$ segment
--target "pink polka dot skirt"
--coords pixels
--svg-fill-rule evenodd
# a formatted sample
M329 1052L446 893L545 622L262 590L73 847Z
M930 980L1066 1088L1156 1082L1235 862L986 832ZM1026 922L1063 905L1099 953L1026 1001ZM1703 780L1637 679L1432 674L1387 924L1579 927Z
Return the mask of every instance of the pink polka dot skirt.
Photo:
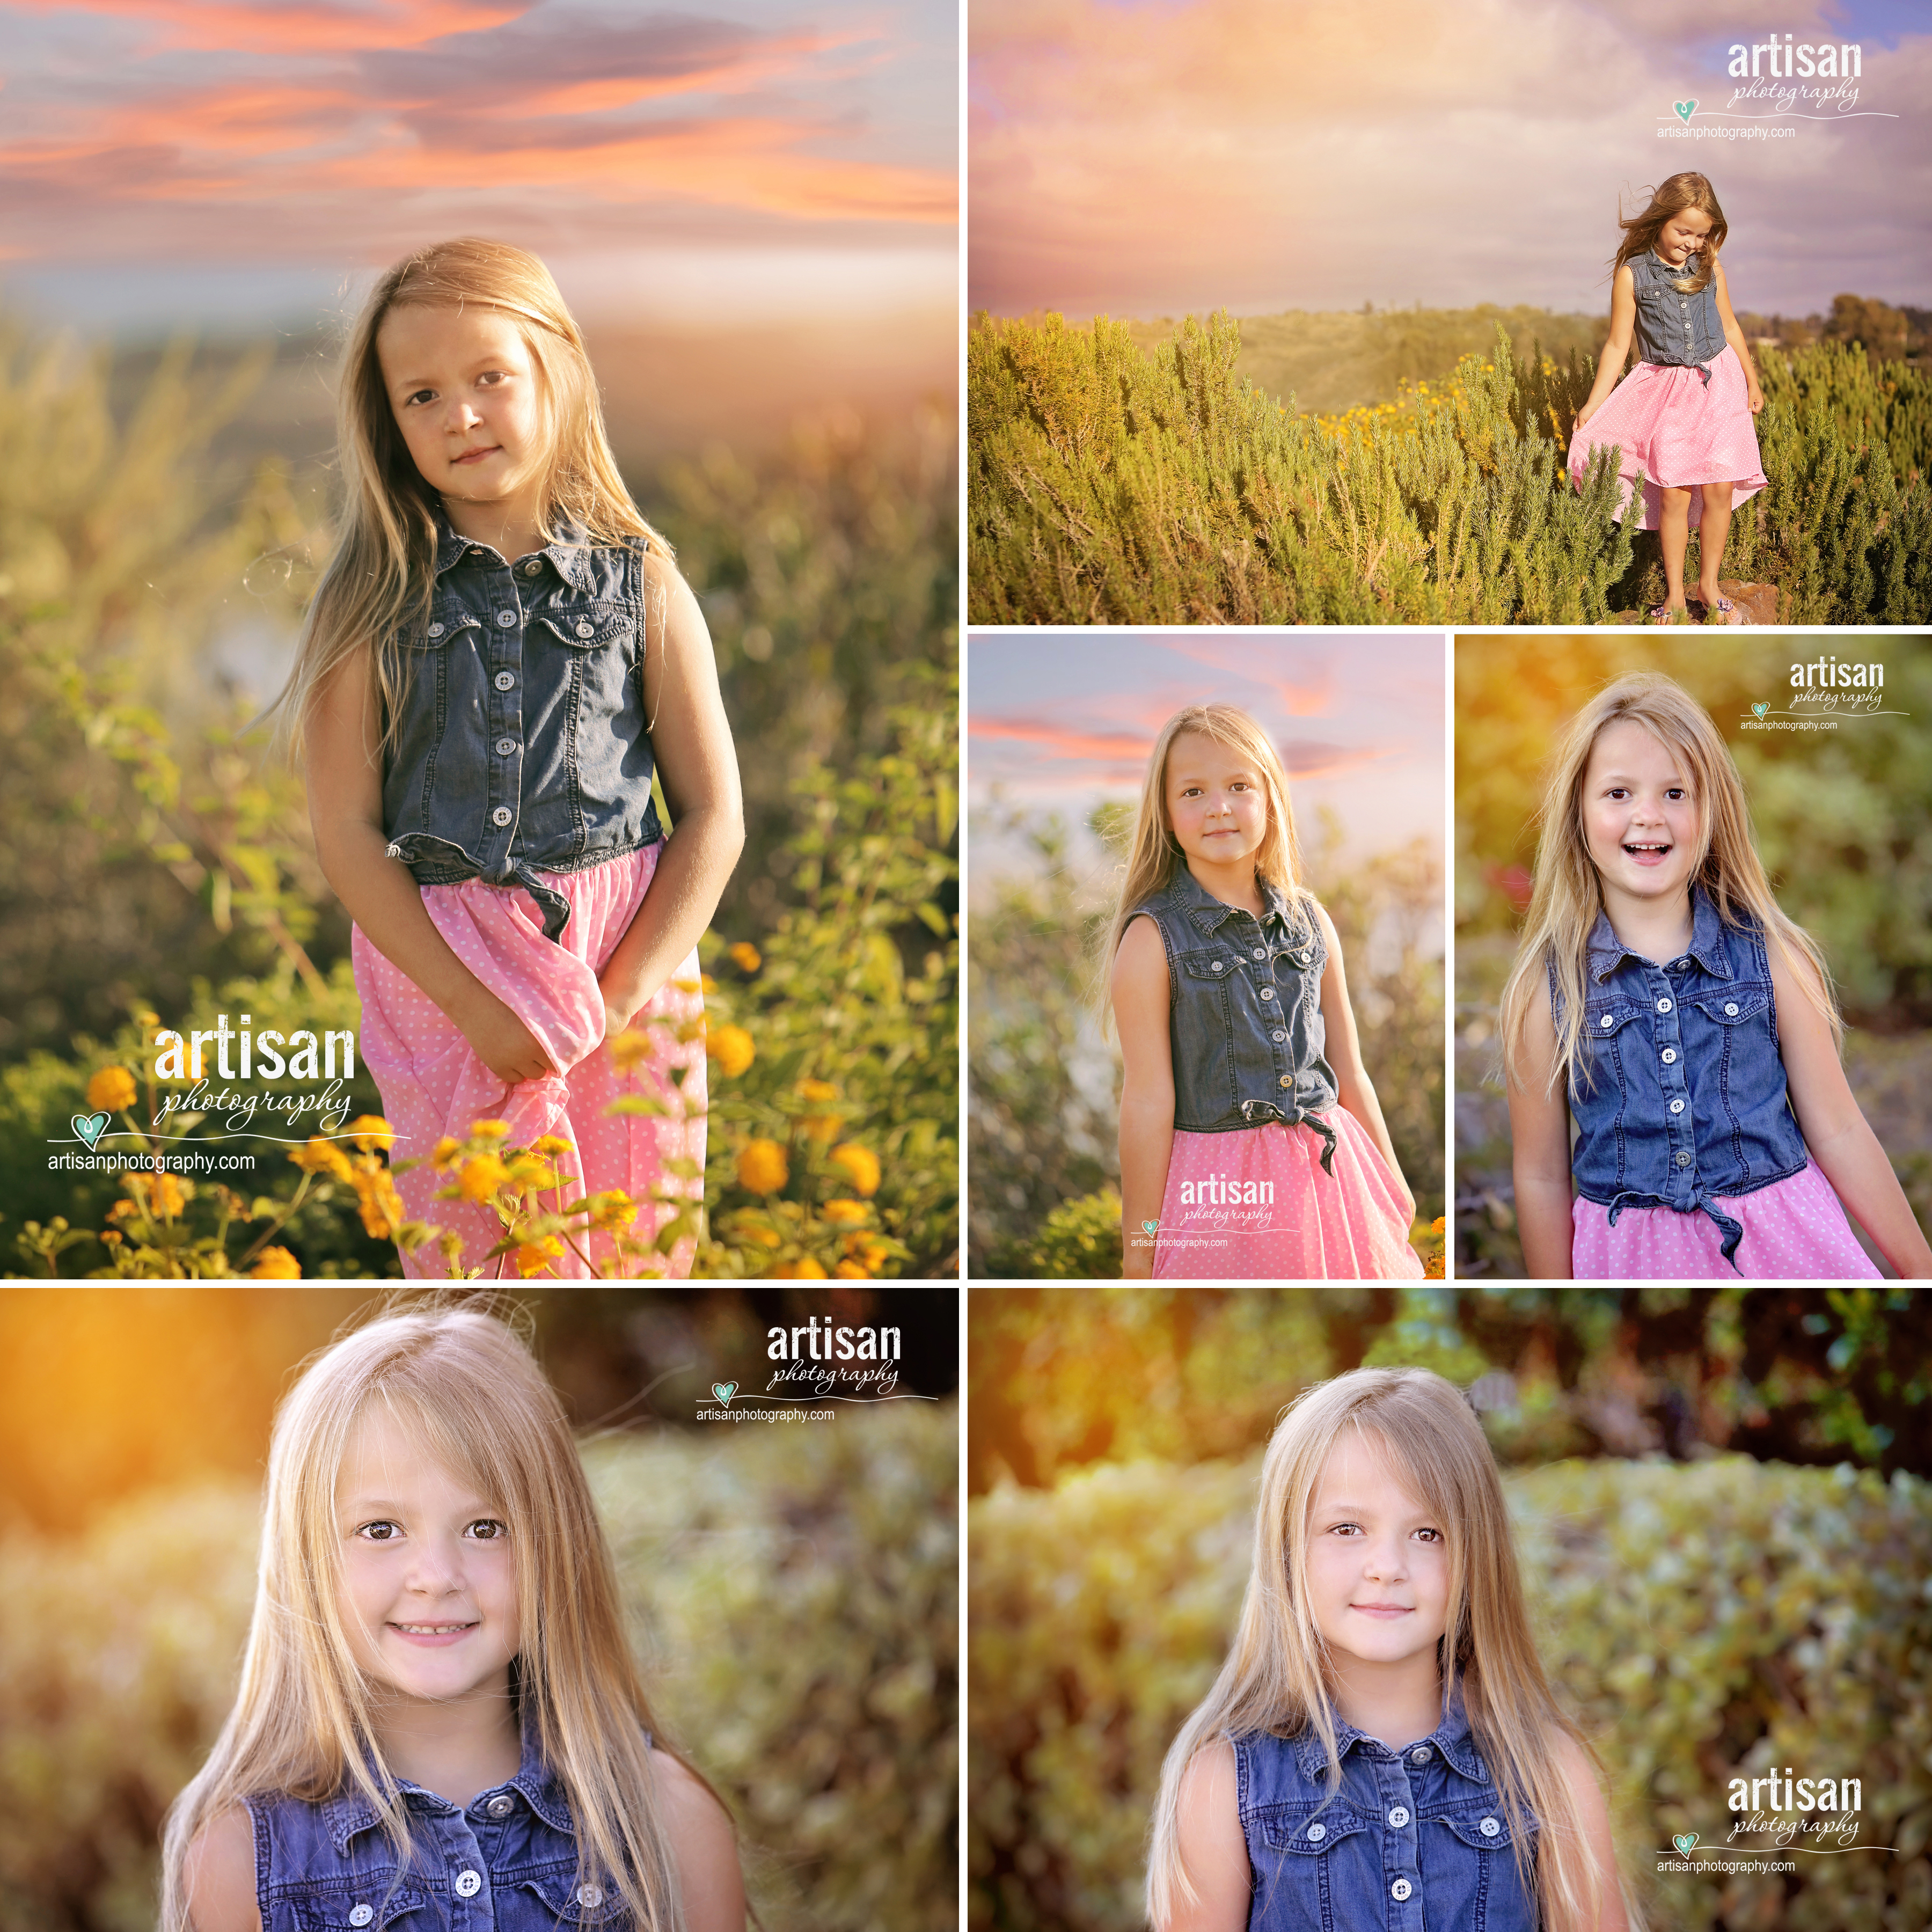
M523 1019L560 1072L511 1086L483 1064L456 1025L356 928L352 935L352 964L362 1003L362 1048L398 1138L392 1160L426 1158L443 1136L465 1139L476 1119L502 1119L511 1130L505 1146L528 1147L547 1135L568 1140L572 1150L555 1157L566 1202L618 1189L641 1204L630 1234L650 1236L677 1212L675 1200L656 1201L654 1188L678 1198L699 1198L705 1148L706 1068L702 1035L680 1043L676 1030L702 1012L699 962L694 950L630 1026L650 1038L650 1053L626 1072L620 1071L604 1040L604 1010L596 976L644 901L662 847L655 844L577 872L539 874L568 900L572 913L559 941L545 938L538 908L524 890L471 881L420 888L431 920L471 973ZM495 1213L471 1202L434 1198L447 1178L427 1165L398 1174L397 1183L410 1216L463 1235L460 1266L514 1278L513 1257L483 1262L503 1232ZM638 1093L659 1096L671 1109L668 1117L607 1112L614 1099ZM434 1243L404 1259L409 1275L441 1275L446 1263ZM586 1278L590 1271L568 1244L542 1278ZM575 1235L592 1265L610 1261L616 1252L610 1233ZM694 1243L687 1238L660 1261L664 1274L687 1275ZM664 1159L682 1156L697 1163L699 1178L687 1180L665 1174ZM674 1066L684 1067L682 1093L670 1076Z
M1702 1210L1682 1211L1664 1207L1625 1208L1610 1228L1607 1208L1580 1198L1573 1203L1572 1274L1574 1279L1668 1281L1736 1280L1810 1281L1882 1278L1859 1244L1834 1192L1815 1164L1809 1162L1798 1173L1741 1197L1713 1196L1720 1209L1745 1231L1735 1253L1736 1270L1722 1256L1723 1231Z
M1394 1178L1367 1132L1346 1108L1337 1106L1324 1117L1337 1137L1332 1174L1322 1168L1322 1136L1310 1126L1276 1122L1213 1135L1175 1132L1152 1270L1155 1279L1276 1281L1423 1278L1423 1262L1408 1240L1410 1223Z

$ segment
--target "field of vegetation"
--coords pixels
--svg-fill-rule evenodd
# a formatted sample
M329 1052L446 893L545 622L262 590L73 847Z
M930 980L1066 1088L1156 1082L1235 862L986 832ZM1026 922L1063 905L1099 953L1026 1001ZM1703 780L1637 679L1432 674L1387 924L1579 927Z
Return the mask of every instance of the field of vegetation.
M1162 339L1161 326L976 317L968 341L968 620L979 623L1605 623L1661 600L1663 574L1655 535L1624 530L1606 455L1576 490L1564 463L1574 421L1596 373L1579 317L1552 317L1525 344L1522 311L1484 316L1486 347L1463 347L1477 313L1394 312L1345 331L1190 318ZM1738 512L1724 562L1726 578L1774 586L1781 622L1904 624L1932 616L1932 375L1911 361L1875 362L1856 342L1794 328L1790 350L1766 343L1756 350L1768 404L1756 424L1768 488ZM1324 403L1374 394L1327 413L1298 413L1298 394L1267 387L1293 373Z
M325 488L297 394L316 372L280 369L270 352L115 355L0 328L0 1273L123 1277L389 1274L433 1230L403 1222L386 1164L380 1095L359 1070L339 1118L364 1125L355 1143L272 1147L238 1184L49 1169L50 1142L75 1145L73 1120L106 1118L103 1149L139 1160L162 1106L188 1088L155 1077L156 1033L212 1028L220 1012L283 1031L356 1029L346 922L316 866L299 778L272 758L254 714L278 683L295 622L325 550ZM712 1093L699 1272L723 1276L951 1275L956 1250L956 595L954 422L930 409L880 428L848 415L801 425L782 449L741 460L720 444L651 471L642 497L706 606L746 783L747 850L704 943ZM450 1183L501 1209L506 1250L459 1264L538 1274L592 1228L625 1240L646 1203L566 1199L539 1149L496 1147L486 1133L448 1161ZM220 1122L176 1113L171 1130L218 1148ZM663 1238L634 1245L628 1272L661 1270ZM682 1096L638 1094L640 1111L682 1105ZM286 454L270 424L297 422Z

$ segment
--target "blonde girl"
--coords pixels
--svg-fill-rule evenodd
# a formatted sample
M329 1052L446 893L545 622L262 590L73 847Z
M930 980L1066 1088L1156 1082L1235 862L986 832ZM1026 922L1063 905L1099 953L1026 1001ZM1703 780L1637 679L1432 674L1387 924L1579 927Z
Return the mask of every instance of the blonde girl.
M1658 530L1667 585L1666 600L1648 613L1653 622L1671 624L1689 615L1683 574L1690 529L1700 530L1698 597L1706 622L1744 622L1720 590L1720 566L1734 508L1766 487L1754 423L1764 398L1719 258L1729 228L1709 181L1700 173L1682 172L1666 179L1640 214L1618 219L1624 236L1613 259L1611 324L1591 394L1576 417L1568 464L1579 489L1594 450L1616 446L1625 506L1642 479L1641 529ZM1628 378L1622 373L1634 336L1640 359Z
M1902 1276L1932 1277L1932 1251L1846 1080L1838 1057L1840 1024L1822 952L1778 907L1756 849L1742 781L1724 741L1704 709L1668 676L1640 672L1610 684L1573 719L1551 766L1541 811L1533 892L1516 959L1502 999L1502 1036L1512 1128L1516 1210L1527 1273L1534 1278L1636 1280L1877 1279L1845 1218L1847 1208Z
M1151 755L1106 954L1124 1069L1120 1119L1124 1271L1128 1278L1304 1279L1420 1276L1421 1262L1406 1240L1414 1208L1360 1056L1337 937L1327 914L1303 885L1286 770L1266 734L1238 706L1188 706L1166 723Z
M743 840L738 774L704 617L664 544L638 512L612 460L580 333L542 262L506 244L460 239L414 254L380 277L350 335L340 385L338 457L346 490L340 537L311 606L284 703L294 746L306 755L310 814L324 873L352 917L363 1048L404 1160L421 1160L481 1117L503 1121L511 1145L548 1141L572 1195L620 1190L646 1204L645 1237L677 1210L669 1198L700 1184L662 1180L668 1159L702 1165L704 1084L695 942L710 920ZM400 1176L408 1213L460 1234L467 1266L481 1264L502 1232L483 1204L433 1199L441 1178L427 1165ZM638 1076L666 1100L663 1115L608 1114L627 1086L608 1042L633 1028L650 1042ZM652 796L655 774L675 824L667 838ZM590 1235L592 1265L608 1257L612 1235ZM434 1245L405 1260L412 1272L436 1262ZM672 1257L673 1272L688 1268L688 1240ZM573 1250L556 1271L585 1271Z
M648 1708L628 1648L613 1563L562 1408L518 1336L488 1314L458 1310L390 1315L340 1340L311 1363L278 1413L270 1452L257 1594L236 1704L207 1762L171 1810L164 1846L162 1932L311 1932L311 1928L459 1924L520 1932L593 1925L614 1932L742 1932L745 1910L732 1826L710 1787L668 1748Z
M1641 1932L1619 1887L1606 1809L1588 1748L1552 1695L1530 1633L1504 1498L1490 1449L1468 1406L1453 1385L1424 1370L1360 1369L1304 1391L1275 1430L1262 1468L1251 1573L1233 1651L1167 1754L1152 1826L1146 1909L1155 1932L1322 1932L1336 1927L1452 1928L1469 1932Z

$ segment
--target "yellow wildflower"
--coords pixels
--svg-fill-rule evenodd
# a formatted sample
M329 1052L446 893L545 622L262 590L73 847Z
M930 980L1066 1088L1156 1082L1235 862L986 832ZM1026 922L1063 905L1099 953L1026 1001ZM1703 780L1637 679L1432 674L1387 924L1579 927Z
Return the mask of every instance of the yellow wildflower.
M507 1137L510 1131L509 1124L500 1120L485 1119L473 1120L470 1130L471 1138L494 1141L500 1140Z
M527 1277L547 1268L550 1260L562 1255L562 1241L554 1237L546 1237L520 1246L514 1250L514 1258L520 1275Z
M311 1136L302 1148L292 1150L287 1158L305 1172L314 1174L329 1174L345 1180L352 1178L352 1168L346 1154L333 1142L321 1136Z
M557 1186L556 1172L550 1165L533 1154L527 1153L515 1155L507 1165L510 1180L520 1191L532 1189L541 1190Z
M532 1150L536 1154L554 1158L573 1150L572 1143L566 1138L553 1134L544 1136L535 1142Z
M150 1215L172 1219L184 1212L187 1196L182 1182L172 1174L164 1171L139 1174L128 1174L124 1178L125 1184L141 1210Z
M294 1280L302 1278L299 1262L288 1249L278 1246L269 1246L262 1250L250 1271L251 1280Z
M591 1226L606 1231L630 1226L637 1218L640 1206L621 1190L610 1190L591 1196L586 1204Z
M362 1219L366 1232L373 1239L392 1239L407 1217L406 1210L386 1167L373 1162L353 1168L350 1177L357 1196Z
M830 1160L846 1170L858 1195L868 1198L876 1192L882 1176L878 1158L871 1150L858 1144L848 1142L832 1149Z
M866 1268L849 1259L838 1262L832 1272L835 1277L849 1279L871 1279L869 1274Z
M439 1169L446 1169L457 1155L461 1152L463 1144L451 1136L446 1136L439 1138L433 1151L431 1159L433 1165Z
M493 1153L476 1156L463 1162L458 1177L462 1193L469 1198L480 1204L489 1202L510 1180L509 1171L501 1160Z
M814 1258L808 1256L793 1262L782 1264L772 1270L772 1279L827 1279L827 1270Z
M714 978L708 974L700 973L698 989L703 993L708 994L716 992L716 983Z
M364 1114L350 1122L345 1131L361 1151L367 1154L380 1148L386 1150L393 1147L397 1136L388 1122L380 1116Z
M868 1270L875 1274L891 1259L890 1252L884 1245L875 1243L868 1243L860 1250L860 1257Z
M87 1086L86 1099L90 1109L116 1113L132 1106L136 1098L136 1086L130 1071L118 1066L101 1070L92 1076Z
M824 1219L832 1222L848 1224L863 1221L869 1216L870 1210L861 1202L837 1198L825 1203L821 1211Z
M784 1148L769 1138L755 1138L747 1144L737 1156L736 1171L739 1184L752 1192L770 1194L784 1188L788 1178L788 1163Z
M761 958L755 946L748 941L740 941L728 948L728 956L747 974L756 973L761 965Z
M646 1032L628 1029L610 1042L609 1049L614 1062L620 1071L627 1072L650 1054L652 1044Z
M842 1124L844 1116L828 1112L818 1112L803 1118L801 1124L808 1134L818 1139L830 1140ZM837 1099L838 1088L828 1082L809 1078L800 1083L800 1097L810 1102L822 1102Z
M722 1071L729 1077L741 1074L752 1064L756 1053L752 1036L743 1028L728 1024L706 1035L706 1049L707 1054L718 1060Z

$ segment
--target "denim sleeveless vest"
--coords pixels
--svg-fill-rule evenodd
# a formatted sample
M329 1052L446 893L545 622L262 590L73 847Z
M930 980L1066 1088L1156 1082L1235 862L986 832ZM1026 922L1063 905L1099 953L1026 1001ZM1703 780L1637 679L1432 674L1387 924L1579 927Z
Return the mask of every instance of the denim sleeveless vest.
M394 640L403 688L382 784L388 856L404 861L421 884L476 879L524 888L542 910L546 936L555 940L568 920L568 902L536 874L580 870L652 843L664 836L651 795L653 761L641 687L644 610L641 538L613 547L589 547L574 529L513 567L492 548L461 539L439 510L440 536L430 609Z
M1539 1910L1516 1870L1512 1832L1486 1767L1476 1749L1458 1693L1435 1732L1396 1751L1336 1719L1342 1789L1329 1800L1328 1760L1320 1738L1310 1730L1291 1739L1260 1733L1234 1738L1238 1811L1251 1868L1250 1932L1537 1932Z
M524 1726L522 1761L516 1776L459 1807L404 1780L399 1784L408 1810L414 1858L408 1870L399 1873L393 1846L374 1810L352 1786L318 1803L272 1794L247 1800L254 1833L258 1903L263 1932L558 1932L560 1928L626 1932L633 1922L614 1884L579 1880L573 1821L562 1790L536 1750L533 1726Z
M1693 888L1693 936L1687 953L1660 966L1624 948L1601 912L1588 941L1582 1065L1571 1073L1568 1100L1580 1133L1571 1157L1578 1192L1617 1216L1625 1206L1659 1206L1707 1214L1724 1232L1723 1254L1734 1266L1742 1226L1712 1198L1747 1195L1802 1171L1809 1156L1790 1104L1778 1037L1772 984L1762 927L1747 914L1727 926L1701 885ZM1562 1021L1552 965L1550 970L1552 1009Z
M1184 862L1178 861L1168 887L1135 909L1154 920L1162 936L1171 980L1170 1034L1177 1131L1220 1132L1274 1121L1307 1124L1324 1138L1323 1168L1332 1174L1335 1132L1319 1116L1337 1102L1336 1077L1322 1056L1326 1034L1318 998L1328 952L1318 925L1274 885L1263 886L1268 909L1264 920L1217 899L1197 882Z
M1727 346L1717 305L1715 278L1699 292L1688 295L1676 287L1674 278L1691 272L1696 258L1688 257L1682 269L1672 269L1652 250L1630 260L1636 293L1636 334L1640 359L1656 365L1697 367L1706 386L1709 381L1708 364Z

